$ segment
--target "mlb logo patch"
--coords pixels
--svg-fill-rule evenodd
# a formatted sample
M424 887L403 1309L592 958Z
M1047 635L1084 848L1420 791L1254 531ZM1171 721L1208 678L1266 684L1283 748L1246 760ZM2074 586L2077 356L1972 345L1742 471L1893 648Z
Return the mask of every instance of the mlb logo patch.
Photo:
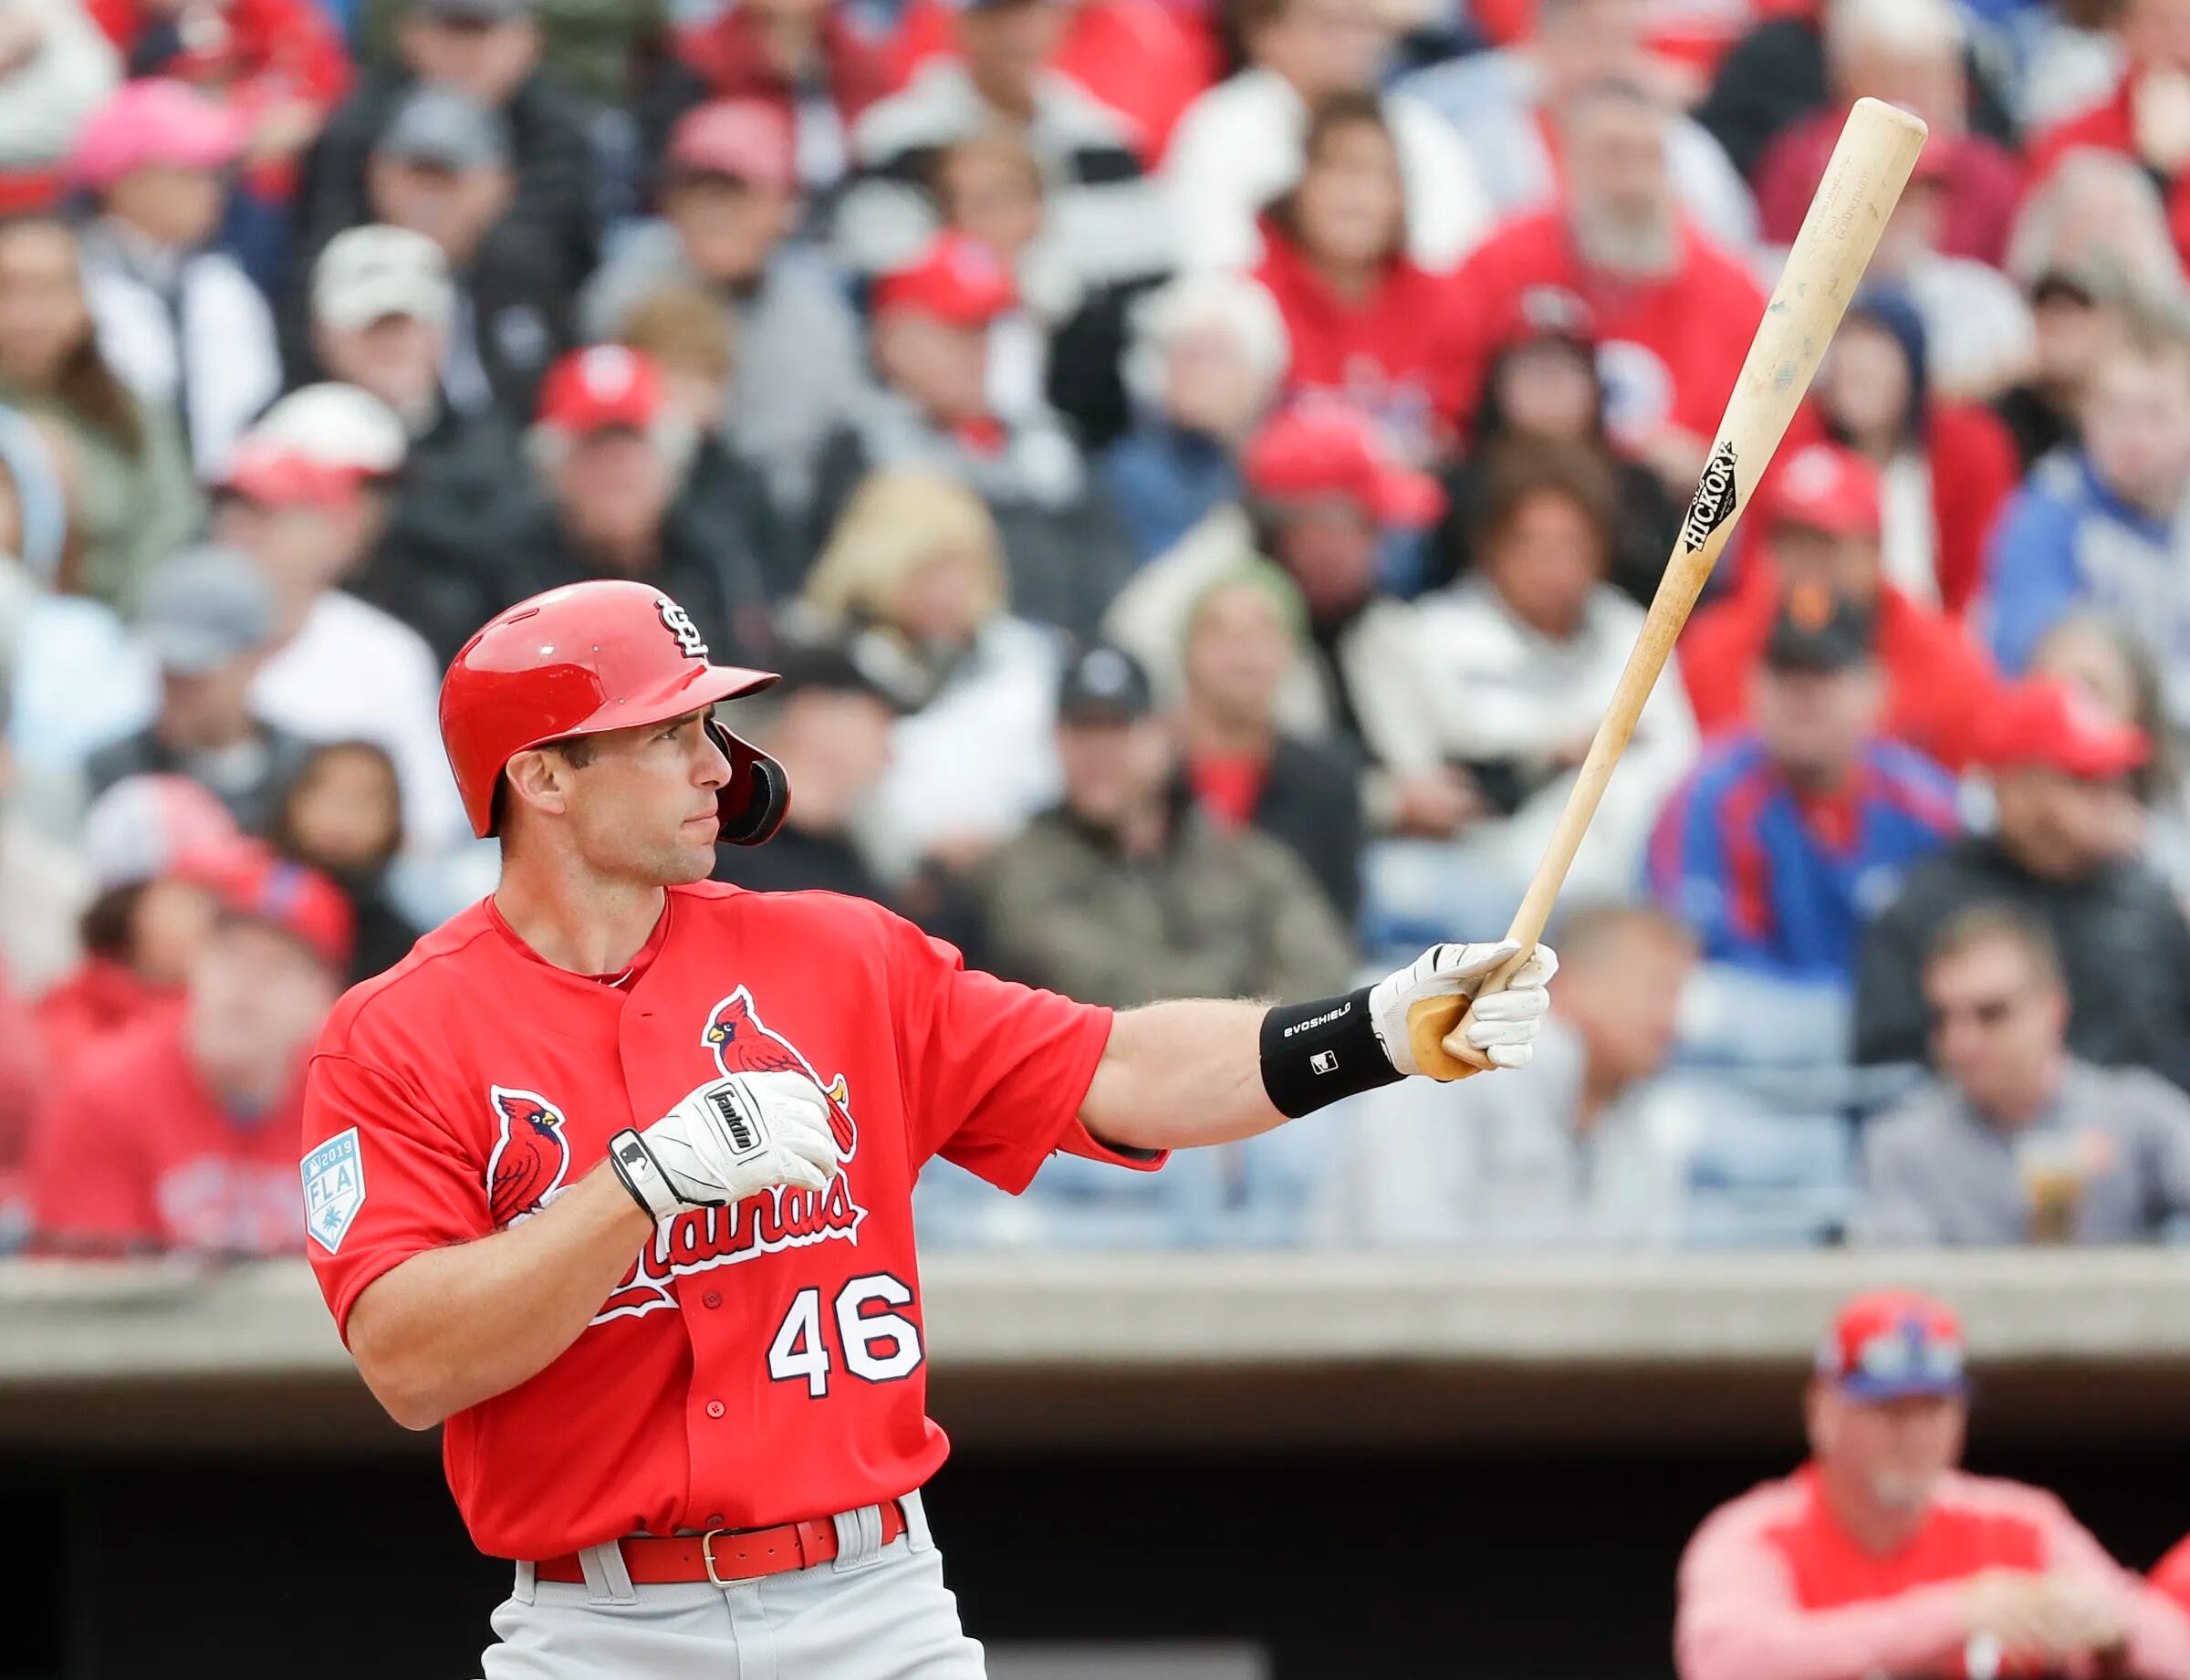
M366 1192L358 1131L354 1126L320 1145L302 1159L301 1169L308 1233L328 1253L335 1253L361 1206Z
M1338 1059L1334 1051L1328 1050L1312 1053L1309 1063L1313 1072L1320 1076L1334 1071L1338 1064Z

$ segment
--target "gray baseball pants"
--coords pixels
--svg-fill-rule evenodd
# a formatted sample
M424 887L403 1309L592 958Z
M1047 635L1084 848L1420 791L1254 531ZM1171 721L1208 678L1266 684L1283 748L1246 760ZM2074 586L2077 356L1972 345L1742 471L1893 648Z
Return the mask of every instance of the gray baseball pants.
M916 1492L903 1497L908 1531L887 1546L879 1545L881 1512L874 1507L836 1517L840 1555L831 1562L720 1589L705 1582L633 1586L613 1545L583 1553L586 1584L536 1581L530 1565L518 1564L514 1594L493 1613L492 1625L500 1642L485 1654L485 1680L983 1680L983 1647L965 1634Z

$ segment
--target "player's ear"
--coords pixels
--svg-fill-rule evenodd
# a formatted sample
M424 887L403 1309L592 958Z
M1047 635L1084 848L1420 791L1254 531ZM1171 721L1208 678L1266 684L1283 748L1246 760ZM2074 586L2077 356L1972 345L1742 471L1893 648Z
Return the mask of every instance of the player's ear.
M513 756L506 767L507 813L512 815L519 804L547 814L562 814L568 809L573 768L559 754L541 749L527 749Z

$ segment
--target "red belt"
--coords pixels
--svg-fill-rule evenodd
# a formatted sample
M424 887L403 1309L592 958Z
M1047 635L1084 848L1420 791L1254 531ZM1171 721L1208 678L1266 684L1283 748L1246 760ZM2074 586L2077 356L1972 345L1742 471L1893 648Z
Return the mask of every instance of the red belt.
M633 1584L708 1583L720 1586L805 1569L835 1560L840 1551L835 1520L823 1518L758 1529L740 1530L719 1529L694 1536L625 1539L617 1543ZM537 1581L580 1584L586 1579L579 1555L574 1553L539 1561L534 1568ZM894 1499L881 1506L881 1545L892 1543L907 1530L907 1522L902 1504Z

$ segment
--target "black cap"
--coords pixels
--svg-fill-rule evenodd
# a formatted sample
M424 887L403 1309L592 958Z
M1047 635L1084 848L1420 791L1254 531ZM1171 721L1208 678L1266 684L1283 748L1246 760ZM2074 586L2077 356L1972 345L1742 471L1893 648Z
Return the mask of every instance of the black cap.
M770 697L780 699L803 691L857 693L878 700L894 711L904 710L900 697L880 673L870 670L860 658L863 649L827 642L787 643L772 660L779 677Z
M411 0L410 11L439 21L461 24L495 24L530 16L533 10L533 0Z
M1765 650L1765 662L1774 669L1823 673L1840 671L1872 659L1875 648L1875 617L1870 608L1817 584L1803 584L1790 590L1781 602Z
M1058 691L1058 710L1059 721L1070 724L1126 723L1143 717L1153 710L1152 692L1147 673L1140 663L1125 651L1109 644L1097 644L1078 652L1065 669Z

